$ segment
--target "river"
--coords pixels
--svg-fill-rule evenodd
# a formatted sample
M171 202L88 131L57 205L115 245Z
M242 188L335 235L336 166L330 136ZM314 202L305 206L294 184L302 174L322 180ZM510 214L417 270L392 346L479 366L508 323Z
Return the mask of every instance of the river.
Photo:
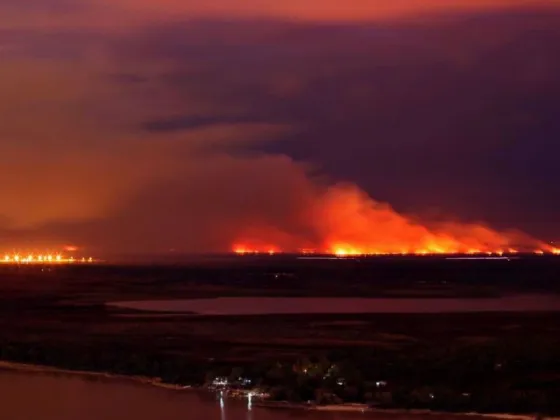
M8 420L192 420L283 420L299 418L310 419L348 420L360 418L374 418L378 420L417 419L434 419L434 415L428 416L397 414L325 413L284 410L274 410L251 406L245 401L221 399L206 393L189 390L183 391L171 390L125 380L82 376L78 375L12 371L0 371L0 418ZM437 419L458 418L465 417L442 415Z

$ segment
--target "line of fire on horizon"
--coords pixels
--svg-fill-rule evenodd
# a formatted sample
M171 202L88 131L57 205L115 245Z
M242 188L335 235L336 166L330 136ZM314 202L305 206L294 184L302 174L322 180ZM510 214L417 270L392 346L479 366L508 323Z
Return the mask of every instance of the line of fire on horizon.
M399 252L386 252L367 250L349 247L338 246L324 251L313 249L301 249L297 253L303 255L328 255L341 258L346 257L394 256L426 256L449 255L456 256L460 255L477 256L498 256L522 254L549 255L560 255L560 248L537 249L532 251L522 251L512 248L487 251L476 249L470 249L465 251L434 249L403 250ZM233 248L233 252L238 255L273 255L286 253L275 247L271 247L255 248L238 245Z
M58 253L33 254L31 253L27 254L13 253L11 254L5 254L3 258L0 260L0 264L53 264L94 263L96 260L92 257L83 257L79 258L72 256L68 256Z

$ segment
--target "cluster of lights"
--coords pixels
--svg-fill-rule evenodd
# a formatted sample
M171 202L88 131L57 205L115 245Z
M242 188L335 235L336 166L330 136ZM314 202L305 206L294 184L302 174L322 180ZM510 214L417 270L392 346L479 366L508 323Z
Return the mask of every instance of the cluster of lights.
M520 251L514 248L502 249L491 251L486 251L478 249L469 249L464 251L440 249L436 248L427 249L409 250L403 250L399 252L387 252L371 250L364 250L348 246L336 246L323 252L318 252L313 249L303 249L298 252L303 255L309 255L318 254L333 255L340 258L347 257L370 256L425 256L448 255L494 256L513 255L520 253ZM278 248L272 247L258 249L238 246L233 249L234 253L238 255L260 255L265 254L272 255L281 253ZM560 255L560 248L550 248L546 249L537 249L532 252L536 255Z
M59 254L22 254L16 253L14 254L6 254L0 263L7 264L60 264L83 263L93 263L94 261L93 257L85 258L86 257L79 258L69 257Z

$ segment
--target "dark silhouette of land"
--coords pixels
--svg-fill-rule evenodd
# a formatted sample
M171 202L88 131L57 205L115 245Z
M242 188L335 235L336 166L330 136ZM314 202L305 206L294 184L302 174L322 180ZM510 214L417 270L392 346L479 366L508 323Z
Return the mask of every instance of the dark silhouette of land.
M546 294L553 298L560 294L560 258L530 257L507 261L450 261L435 258L338 260L303 260L281 257L207 259L176 265L7 266L0 267L0 357L5 360L54 366L69 369L100 371L157 377L174 384L209 384L217 377L227 377L235 388L239 377L247 378L278 400L336 403L343 401L367 402L380 407L428 408L436 410L560 414L560 312L425 314L327 314L236 316L204 316L195 314L149 313L106 306L111 301L241 296L453 297L483 298L515 294Z

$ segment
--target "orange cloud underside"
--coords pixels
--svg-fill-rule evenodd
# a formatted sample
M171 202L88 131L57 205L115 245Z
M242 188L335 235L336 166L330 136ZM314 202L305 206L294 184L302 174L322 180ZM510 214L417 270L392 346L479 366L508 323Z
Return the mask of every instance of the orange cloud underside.
M282 1L272 0L216 0L208 2L177 0L120 0L110 2L130 10L169 13L173 14L182 12L188 14L192 17L203 16L246 17L260 17L283 18L310 20L365 20L401 17L427 13L472 11L494 9L525 7L553 6L558 4L552 1L538 0L356 0L349 2L345 2L338 0L286 0Z
M15 11L10 9L4 11L0 5L0 26L4 28L41 27L99 28L120 30L151 22L207 18L212 19L247 19L258 18L332 22L337 21L367 21L389 19L414 18L439 14L513 9L526 7L531 9L557 7L559 2L552 0L355 0L348 2L336 0L216 0L205 2L193 0L77 0L84 8L65 12L25 9Z

